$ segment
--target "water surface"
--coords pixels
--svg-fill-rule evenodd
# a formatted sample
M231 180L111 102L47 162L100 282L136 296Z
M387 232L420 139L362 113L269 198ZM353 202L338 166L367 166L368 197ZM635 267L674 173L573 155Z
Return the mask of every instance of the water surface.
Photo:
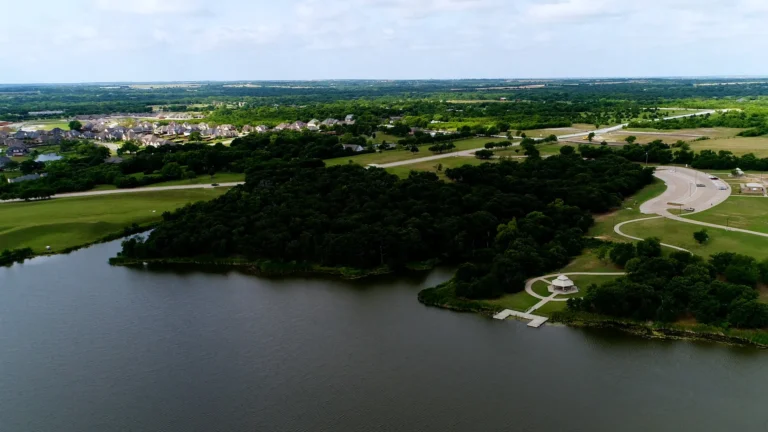
M707 343L646 340L619 334L550 326L535 330L516 322L504 322L422 306L416 301L417 290L446 280L451 274L441 269L414 279L380 279L356 283L298 278L267 279L233 273L155 272L107 266L106 261L120 246L115 242L52 258L41 258L0 271L0 431L115 432L130 431L199 432L222 431L440 431L683 431L766 430L768 426L768 352Z

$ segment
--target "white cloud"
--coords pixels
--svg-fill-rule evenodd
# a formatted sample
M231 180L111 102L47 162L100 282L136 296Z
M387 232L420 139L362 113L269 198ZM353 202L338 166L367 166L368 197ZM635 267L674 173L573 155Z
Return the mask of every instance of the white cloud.
M104 11L144 15L173 14L197 15L209 13L208 11L198 0L134 0L130 1L116 0L95 0L95 5L97 9Z
M625 3L623 2L608 0L563 0L559 1L544 3L538 3L530 5L525 12L528 17L539 22L561 22L578 23L582 20L611 16L617 14L625 8Z

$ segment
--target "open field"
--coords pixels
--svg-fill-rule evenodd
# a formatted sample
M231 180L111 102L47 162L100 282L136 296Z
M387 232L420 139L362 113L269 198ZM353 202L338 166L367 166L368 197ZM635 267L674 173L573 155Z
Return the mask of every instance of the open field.
M401 149L390 150L379 153L371 153L359 155L349 156L326 160L325 162L327 166L331 166L344 164L352 162L365 166L371 164L382 164L412 159L417 159L433 155L433 153L427 150L432 145L422 145L419 152L415 154L405 150ZM485 143L506 141L508 140L497 138L487 138L483 137L453 141L457 148L453 151L458 151L478 148L482 148Z
M474 157L460 156L453 157L430 161L387 168L385 169L390 173L398 175L401 178L407 178L411 171L426 171L433 172L438 175L441 179L445 179L445 169L454 168L465 165L479 165L486 162L493 162L493 160L489 161L488 160L484 161ZM442 164L442 170L438 172L437 167Z
M717 151L722 150L732 151L736 155L743 155L748 153L752 153L759 158L768 157L768 137L734 137L730 138L713 139L701 141L690 142L691 148L698 152L705 149Z
M47 119L45 120L32 120L24 122L21 129L28 131L35 130L51 130L57 127L64 130L69 130L68 121L65 119Z
M733 196L721 204L711 209L688 216L687 218L704 222L761 232L768 233L768 198L761 198L733 197ZM763 239L765 246L768 247L768 239Z
M663 129L641 128L627 128L614 132L615 134L632 135L639 136L642 134L634 134L631 132L647 132L668 135L682 135L707 136L713 139L718 138L728 138L735 137L740 132L744 130L740 128L732 128L717 127L713 128L681 129L675 129L669 130Z
M713 228L706 228L711 238L708 242L700 246L693 238L693 233L706 227L660 218L626 225L622 227L622 231L629 235L643 238L656 237L660 238L662 242L685 248L698 255L705 257L721 252L735 252L751 256L759 260L768 258L768 239L759 236ZM745 200L751 198L741 198Z
M483 302L493 306L497 306L506 309L516 310L522 312L526 311L538 303L540 299L533 297L524 291L513 294L508 294L503 296L498 299L488 300L484 300Z
M562 135L579 133L584 132L585 135L591 130L595 129L594 125L586 124L573 124L571 127L551 128L528 130L523 131L527 137L536 138L542 138L553 134L556 135ZM516 131L512 132L516 134Z
M212 199L225 193L227 189L199 189L125 194L78 198L68 198L43 201L2 204L0 208L0 249L31 247L38 253L44 253L46 246L50 246L54 252L96 241L103 237L120 231L125 227L135 223L142 225L159 221L163 212L173 210L192 202Z

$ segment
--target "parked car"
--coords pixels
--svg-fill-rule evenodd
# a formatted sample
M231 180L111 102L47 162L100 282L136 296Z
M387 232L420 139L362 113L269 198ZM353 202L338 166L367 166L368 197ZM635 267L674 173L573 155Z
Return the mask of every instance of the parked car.
M217 183L216 183L211 184L212 187L217 187L221 185Z
M692 207L688 207L684 209L685 211L690 212L694 212L695 210L696 209Z
M709 176L709 179L712 180L719 180L719 178L715 176Z

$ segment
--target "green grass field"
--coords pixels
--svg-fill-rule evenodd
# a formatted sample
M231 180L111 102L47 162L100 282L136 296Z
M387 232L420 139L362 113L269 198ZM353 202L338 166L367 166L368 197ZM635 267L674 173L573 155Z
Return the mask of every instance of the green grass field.
M103 237L120 231L133 223L141 225L159 221L163 212L173 210L192 202L212 199L225 193L227 189L202 189L123 194L76 198L68 198L45 201L0 204L0 250L30 247L39 253L45 252L45 246L50 246L54 252L96 241Z
M402 178L407 178L411 171L428 171L436 173L441 179L445 179L445 169L454 168L465 165L479 165L486 162L494 162L480 160L474 157L450 157L441 159L388 168L385 170ZM442 164L442 170L438 172L437 167Z
M704 222L761 232L768 233L768 198L752 197L732 197L719 205L706 211L689 216L687 218ZM768 246L768 239L765 239L765 245Z
M730 151L737 155L741 155L751 153L760 158L768 157L768 137L735 137L731 138L713 139L701 141L690 142L691 148L698 152L705 149L717 151L722 150Z
M640 205L644 202L661 195L666 189L666 185L660 179L654 179L653 183L647 186L634 195L626 199L623 203L621 209L614 212L595 216L595 224L588 232L589 236L598 237L607 240L624 242L628 240L614 232L614 226L619 223L630 220L650 216L648 215L643 215L639 210Z
M698 255L705 257L721 252L735 252L751 256L759 260L768 258L768 238L742 233L711 228L707 229L711 239L703 245L699 245L693 238L693 233L706 227L665 219L654 219L626 225L621 229L626 234L642 238L657 237L663 242L685 248Z
M346 164L351 162L365 166L371 164L383 164L412 159L417 159L434 155L428 149L429 145L422 145L418 153L413 154L409 151L399 149L386 151L379 153L373 153L329 159L325 161L327 166L332 166ZM467 139L454 141L456 147L455 151L467 150L471 149L482 148L487 142L499 142L507 140L496 138L471 138Z
M514 294L505 295L498 299L490 300L484 300L483 302L490 305L518 311L525 312L540 301L540 299L531 296L524 291Z

